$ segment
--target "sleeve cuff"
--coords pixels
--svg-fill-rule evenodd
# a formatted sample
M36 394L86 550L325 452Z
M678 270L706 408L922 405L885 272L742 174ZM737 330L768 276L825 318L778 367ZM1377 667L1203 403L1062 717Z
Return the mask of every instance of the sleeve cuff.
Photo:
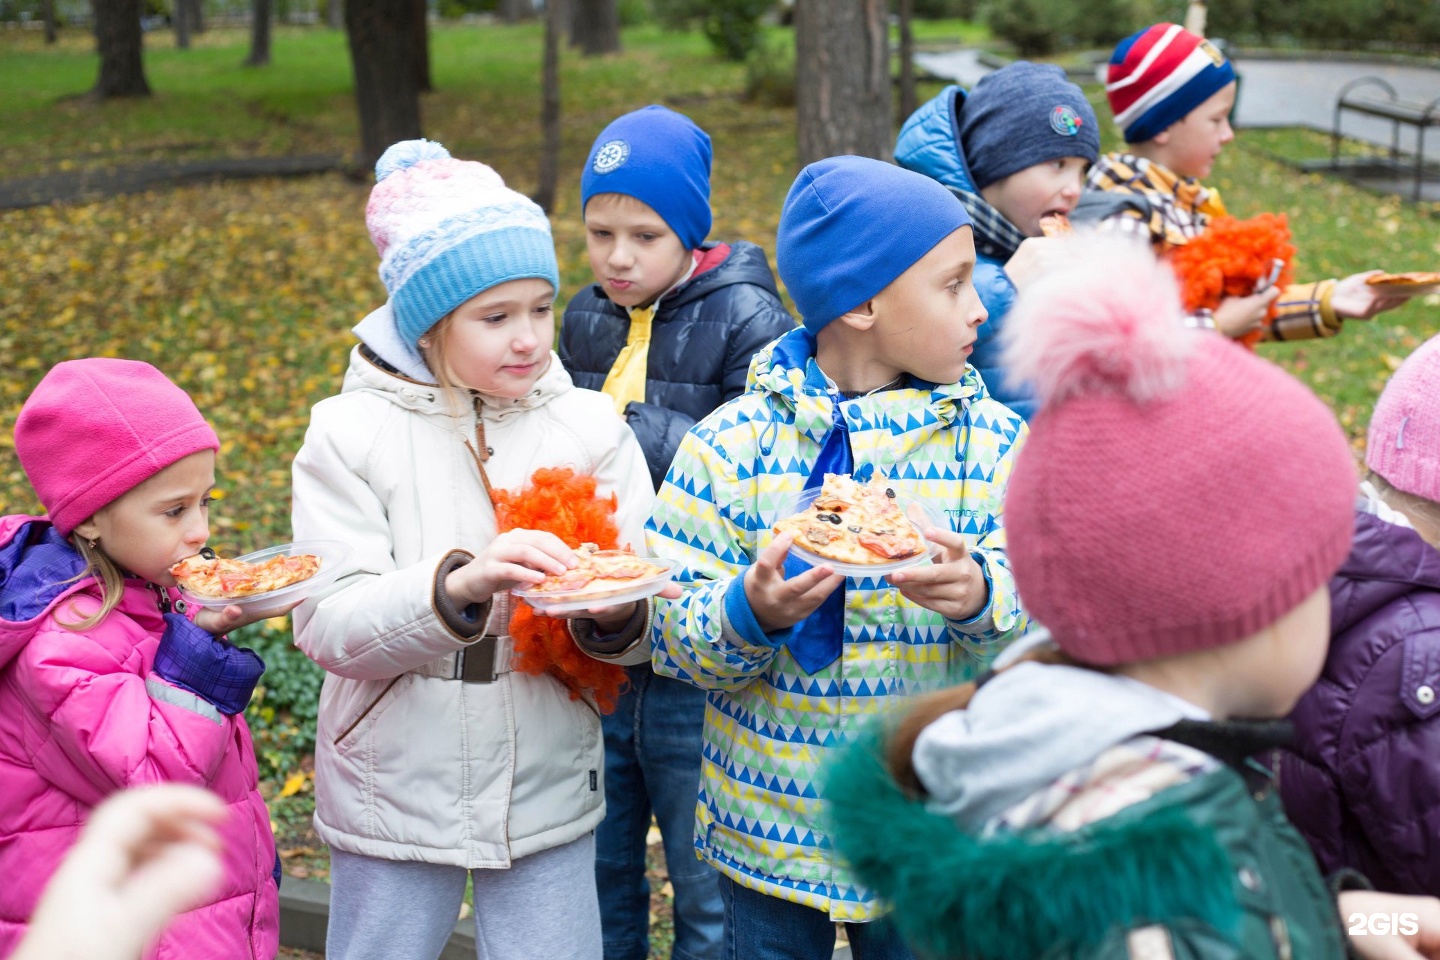
M467 551L455 550L445 556L438 565L433 586L433 607L445 626L461 640L472 641L482 635L491 610L491 601L470 604L462 609L457 607L446 591L445 583L449 573L471 561L474 556Z
M606 634L596 633L594 620L582 618L571 619L568 623L570 635L582 652L595 659L625 665L631 665L648 662L650 658L650 649L647 640L653 620L654 601L648 598L643 602L638 604L631 618L618 632Z
M756 647L779 649L791 640L794 628L790 627L767 634L755 618L744 587L744 571L732 579L725 592L723 603L724 624L722 629L726 630L742 641Z
M994 586L987 559L981 551L972 551L971 556L979 566L984 577L986 589L986 603L975 615L968 619L951 621L955 628L966 634L982 635L993 631L995 627L994 618Z

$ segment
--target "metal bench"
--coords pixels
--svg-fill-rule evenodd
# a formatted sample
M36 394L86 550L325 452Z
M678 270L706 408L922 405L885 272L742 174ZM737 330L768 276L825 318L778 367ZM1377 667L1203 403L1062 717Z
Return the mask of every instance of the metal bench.
M1414 165L1414 200L1421 200L1425 170L1424 159L1425 134L1429 127L1440 126L1440 96L1427 104L1401 99L1392 85L1381 77L1369 76L1350 81L1341 89L1335 106L1332 130L1332 167L1339 167L1342 113L1350 112L1391 121L1390 166L1398 173L1401 168L1400 131L1402 124L1416 129L1416 145Z

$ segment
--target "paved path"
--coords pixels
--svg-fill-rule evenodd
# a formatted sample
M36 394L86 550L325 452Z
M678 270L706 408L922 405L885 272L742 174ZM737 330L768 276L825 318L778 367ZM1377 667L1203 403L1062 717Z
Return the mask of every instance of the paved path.
M1387 63L1274 59L1247 59L1242 56L1235 61L1242 78L1235 122L1242 127L1304 126L1328 132L1332 126L1332 113L1339 91L1350 80L1366 76L1380 76L1394 86L1400 98L1426 103L1440 96L1440 69ZM981 62L978 49L962 49L951 51L915 54L916 65L934 75L969 87L993 69ZM1380 120L1347 113L1342 128L1347 135L1389 146L1391 125ZM1401 149L1413 150L1416 138L1413 128L1402 128ZM1440 157L1440 131L1432 131L1426 141Z

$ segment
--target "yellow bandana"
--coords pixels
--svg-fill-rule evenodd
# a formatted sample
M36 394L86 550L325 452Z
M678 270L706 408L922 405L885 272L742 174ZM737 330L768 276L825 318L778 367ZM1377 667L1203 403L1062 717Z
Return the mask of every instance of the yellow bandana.
M644 402L645 396L649 346L652 322L658 305L658 300L656 305L643 308L628 308L630 325L626 343L620 352L602 387L602 391L614 400L617 412L623 416L628 405L631 401Z

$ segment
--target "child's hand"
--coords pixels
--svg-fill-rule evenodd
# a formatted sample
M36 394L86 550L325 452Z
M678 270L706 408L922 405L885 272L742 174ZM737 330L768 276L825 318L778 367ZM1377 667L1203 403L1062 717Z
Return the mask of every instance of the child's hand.
M1259 328L1263 322L1271 305L1283 293L1279 287L1272 287L1260 293L1242 297L1225 297L1213 313L1216 325L1220 332L1232 339L1238 338Z
M1368 319L1383 311L1395 308L1407 302L1407 298L1385 296L1377 292L1376 288L1366 283L1367 278L1381 272L1376 269L1348 276L1338 281L1331 298L1331 306L1337 316L1348 319Z
M218 609L206 608L199 611L194 618L195 625L219 638L234 630L262 620L283 616L298 606L301 601L297 601L281 609L267 608L263 615L258 615L234 604Z
M1425 958L1440 958L1440 900L1430 896L1413 896L1367 891L1347 891L1339 894L1338 903L1342 922L1348 930L1367 931L1350 933L1348 944L1365 960L1421 960ZM1394 930L1386 934L1369 933L1368 919L1374 915L1385 915L1389 926L1394 927L1392 915L1412 914L1415 918L1416 932L1407 935Z
M175 914L192 908L213 894L223 879L224 869L216 827L228 817L227 809L217 796L191 785L167 784L122 791L98 807L47 886L14 960L51 960L80 957L103 960L139 957Z
M1018 291L1022 291L1040 277L1063 264L1068 248L1068 238L1031 237L1022 242L1004 266L1004 271Z
M931 565L907 568L888 575L888 580L906 598L951 620L968 620L980 612L988 601L988 592L983 571L971 555L964 536L949 530L930 528L924 532L926 539L942 546L943 550L939 559Z
M595 622L597 632L605 634L613 634L625 626L634 615L637 602L633 601L624 604L558 613L536 613L561 619L589 619ZM673 583L668 583L657 596L666 599L677 599L683 594L680 585Z
M822 564L787 580L784 575L784 561L793 540L793 534L785 533L778 537L759 554L754 564L746 571L743 582L747 600L760 627L767 633L787 628L803 620L816 610L833 591L843 583L843 578L833 572L829 566Z
M487 602L496 592L537 584L550 574L559 574L578 565L573 550L553 534L540 531L517 529L500 534L470 562L451 571L446 577L445 589L458 607Z

